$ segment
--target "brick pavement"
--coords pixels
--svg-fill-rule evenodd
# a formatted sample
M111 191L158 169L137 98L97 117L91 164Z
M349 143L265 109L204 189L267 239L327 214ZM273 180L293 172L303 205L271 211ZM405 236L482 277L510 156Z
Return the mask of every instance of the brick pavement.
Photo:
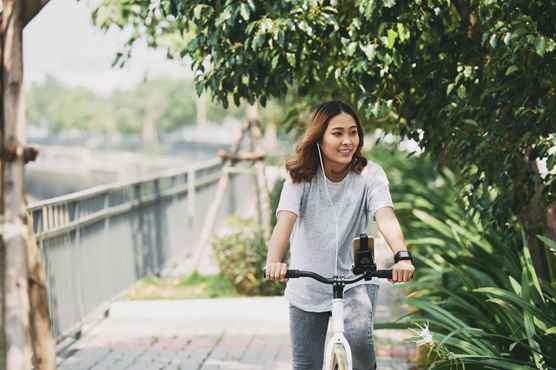
M86 330L80 339L58 354L58 370L290 370L290 350L288 320L288 304L283 297L248 298L159 301L119 301L112 304L108 317ZM415 356L414 344L404 340L412 335L408 331L394 330L375 330L378 370L414 370L417 366L411 361ZM403 285L392 285L384 281L380 288L375 322L389 322L403 315L408 310L403 302L405 293ZM378 266L388 266L386 261L391 253L381 243L377 243Z
M115 302L111 307L108 317L86 331L82 337L59 355L59 370L241 370L290 370L290 347L288 329L288 310L286 300L282 297L244 298L169 301L149 301ZM375 333L379 370L410 370L413 365L410 360L414 357L413 345L404 341L411 333L396 330L377 330ZM389 321L394 314L398 316L405 310L400 299L403 287L382 283L376 318L377 322Z
M58 369L63 370L139 370L240 369L288 369L290 352L287 319L287 302L281 297L265 298L216 299L181 301L116 302L111 308L109 316L87 332L83 337L61 354Z
M192 369L207 370L282 370L290 369L290 348L288 332L287 303L283 297L259 298L207 299L203 300L114 302L108 317L89 329L82 338L62 352L59 357L59 370L188 370ZM411 345L402 340L409 335L396 330L378 330L376 336L379 370L409 370L412 365L408 359L415 355ZM377 321L389 316L390 308L380 302L377 308Z

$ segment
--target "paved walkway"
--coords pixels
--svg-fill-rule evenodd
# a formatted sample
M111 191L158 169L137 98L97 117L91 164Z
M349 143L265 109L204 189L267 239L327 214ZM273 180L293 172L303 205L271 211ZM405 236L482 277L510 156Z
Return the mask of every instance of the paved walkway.
M107 317L83 332L82 337L58 355L58 370L278 370L290 369L290 347L288 329L288 305L283 297L262 297L258 298L230 298L191 300L119 301L112 304ZM376 330L375 335L379 370L412 370L417 368L411 361L415 356L414 344L404 340L412 335L408 332L397 330ZM393 285L382 281L377 308L376 322L388 322L403 315L406 309L403 303L404 285Z

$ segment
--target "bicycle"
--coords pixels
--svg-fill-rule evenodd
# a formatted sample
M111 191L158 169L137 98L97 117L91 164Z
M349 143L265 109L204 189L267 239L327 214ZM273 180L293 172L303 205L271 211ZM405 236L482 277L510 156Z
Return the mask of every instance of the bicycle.
M296 270L288 270L284 278L297 278L306 277L314 279L325 284L329 284L333 286L333 293L331 317L330 324L332 336L327 342L324 353L324 365L323 370L352 370L352 357L350 345L344 335L344 289L346 285L355 283L363 279L369 280L374 277L383 278L392 278L392 270L377 270L371 250L368 249L367 244L368 237L362 233L359 238L354 239L354 259L356 262L353 269L357 275L349 278L335 275L329 278L310 271ZM355 246L355 240L361 240L361 248ZM266 270L264 274L266 278Z

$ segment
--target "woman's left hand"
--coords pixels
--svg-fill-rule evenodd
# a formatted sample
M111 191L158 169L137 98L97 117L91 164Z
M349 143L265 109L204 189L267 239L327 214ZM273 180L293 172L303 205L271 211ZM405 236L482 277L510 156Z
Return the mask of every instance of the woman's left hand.
M392 283L396 284L394 283L408 282L412 277L415 269L410 260L399 260L392 268L392 279L387 279Z

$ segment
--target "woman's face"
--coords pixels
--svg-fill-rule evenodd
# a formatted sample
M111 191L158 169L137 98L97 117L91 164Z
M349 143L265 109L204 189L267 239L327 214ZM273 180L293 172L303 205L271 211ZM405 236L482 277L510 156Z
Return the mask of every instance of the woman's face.
M346 113L341 113L330 120L321 140L320 144L325 171L329 176L333 172L339 172L345 170L347 166L351 163L354 154L359 144L358 128L353 117Z

